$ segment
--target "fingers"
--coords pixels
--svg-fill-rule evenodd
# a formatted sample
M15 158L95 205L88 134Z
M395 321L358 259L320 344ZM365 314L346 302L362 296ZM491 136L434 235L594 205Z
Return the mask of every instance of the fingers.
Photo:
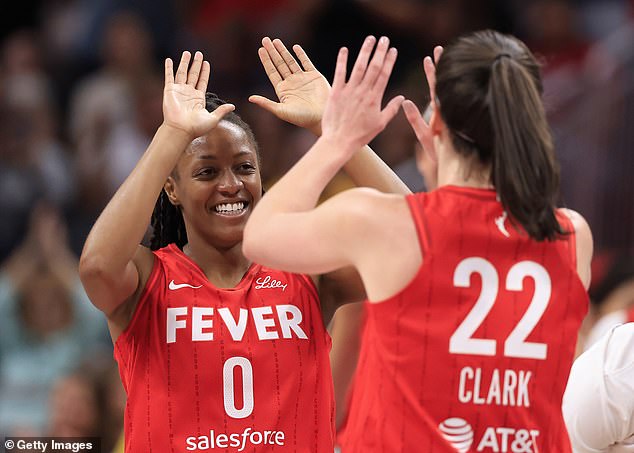
M300 45L293 45L293 49L299 60L304 70L306 71L317 70L313 64L306 53Z
M435 66L430 56L424 58L423 63L424 69L428 84L430 95L430 99L432 103L435 103L436 95L435 89L436 85L436 75Z
M187 75L189 63L191 59L191 53L188 51L183 51L181 58L176 74L175 79L175 83L179 83L182 84L187 82Z
M364 41L361 48L354 65L351 73L349 83L359 84L365 74L369 59L375 44L376 40L375 36L368 36Z
M258 95L253 95L248 98L249 102L253 103L277 115L278 107L278 103L268 99L268 98Z
M383 64L375 81L373 89L383 93L387 86L388 81L394 66L397 56L397 50L394 48L390 48L385 57Z
M379 39L371 61L370 62L363 80L364 85L370 88L374 86L378 77L384 68L384 64L389 45L389 39L384 36Z
M268 77L274 87L283 80L277 69L272 61L268 52L263 46L258 49L258 55Z
M187 84L196 86L198 82L199 76L200 75L203 63L203 57L202 52L196 51L194 55L193 61L189 70L187 74Z
M333 81L333 91L341 89L345 84L347 65L348 49L344 47L340 49L338 54L336 66Z
M433 51L434 59L435 64L438 64L438 60L439 61L444 49L443 48L442 46L436 46Z
M270 38L266 37L262 41L262 45L268 53L276 69L283 79L291 75L292 72L288 65L278 51L274 45Z
M218 122L226 115L231 112L235 110L235 106L232 104L226 103L228 104L223 104L216 108L212 113L212 115L216 118Z
M165 63L165 87L174 83L173 62L171 58L166 58Z
M405 100L402 104L403 109L406 117L412 128L418 140L418 141L422 143L422 138L425 132L425 129L429 126L427 126L421 113L417 106L410 100Z
M190 63L192 55L189 51L183 51L175 77L173 70L173 62L171 58L165 59L165 86L173 84L186 84L194 86L196 90L202 91L206 91L211 71L209 62L202 59L203 55L200 51L196 51L190 68Z
M211 70L210 69L210 63L207 61L203 61L202 66L196 87L196 89L201 91L206 92L210 75Z
M302 72L302 69L294 58L280 39L274 39L273 44L276 49L277 50L292 73Z
M400 107L405 99L403 95L399 95L390 100L386 106L381 112L381 116L383 124L387 125L388 122L392 120L394 116L398 113Z
M436 70L435 66L438 62L443 52L443 46L435 46L433 53L434 58L429 57L425 57L423 63L426 76L430 93L430 99L433 107L436 102Z

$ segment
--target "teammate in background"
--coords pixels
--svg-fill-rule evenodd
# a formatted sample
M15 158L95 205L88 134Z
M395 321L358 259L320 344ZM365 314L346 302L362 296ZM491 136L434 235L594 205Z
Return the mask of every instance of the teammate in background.
M381 100L387 80L383 52L376 52L367 66L373 43L366 42L346 82L347 49L340 50L332 89L322 120L323 134L305 156L265 194L246 224L243 248L246 256L261 264L293 272L325 272L352 264L360 273L368 295L364 333L342 448L344 453L407 451L571 452L560 403L573 359L578 328L586 312L592 242L590 229L580 214L556 208L559 178L552 142L541 99L539 66L525 45L514 37L487 30L460 37L441 54L431 91L433 111L429 128L413 103L405 101L404 109L419 139L432 141L438 162L438 189L408 196L384 194L370 189L354 189L343 192L315 208L318 193L358 146L371 140L395 114L398 97L381 109Z
M84 246L80 266L81 279L93 303L106 314L126 394L125 451L175 451L221 449L225 451L290 451L332 452L334 444L334 405L328 354L330 343L325 327L338 302L365 298L362 286L354 287L347 269L320 277L321 303L313 280L309 276L281 272L254 264L241 253L243 226L262 194L257 145L250 129L233 111L234 107L206 93L211 68L200 53L184 52L175 75L171 59L165 61L164 120L142 158L98 218ZM301 67L279 40L264 39L259 55L281 103L252 98L284 120L320 132L321 115L330 87L299 46L295 48ZM392 172L365 146L346 169L356 183L373 183L378 189L408 191ZM140 246L152 215L151 248Z
M634 322L629 322L612 328L595 343L578 357L573 364L563 399L563 412L574 453L597 453L601 452L620 453L634 452L634 375Z

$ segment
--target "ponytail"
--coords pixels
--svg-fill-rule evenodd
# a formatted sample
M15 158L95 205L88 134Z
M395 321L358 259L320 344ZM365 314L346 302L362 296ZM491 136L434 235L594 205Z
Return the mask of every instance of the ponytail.
M555 211L559 189L559 168L555 158L554 146L541 99L542 87L538 63L525 45L515 37L490 30L485 30L462 36L446 48L438 62L436 92L441 116L448 127L454 148L463 155L476 157L478 161L491 166L491 181L505 210L514 224L521 226L534 240L553 240L566 233L558 222Z
M488 102L494 137L491 159L492 167L492 182L505 209L513 220L519 223L531 237L539 241L547 239L553 240L564 232L555 215L556 198L559 190L559 169L554 156L554 148L540 94L528 71L520 64L509 57L503 56L494 60L489 81Z

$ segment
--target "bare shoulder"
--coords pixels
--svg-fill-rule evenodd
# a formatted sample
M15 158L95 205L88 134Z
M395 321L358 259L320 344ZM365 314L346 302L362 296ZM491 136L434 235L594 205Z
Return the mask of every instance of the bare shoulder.
M349 212L354 216L362 216L368 218L376 218L381 216L382 211L376 210L389 210L393 216L396 210L399 213L408 211L408 207L406 197L402 194L384 193L372 188L361 187L343 191L330 199L340 205L344 205Z
M364 283L368 299L373 302L385 300L404 288L412 279L422 264L422 256L419 247L412 247L418 240L415 224L412 218L406 196L399 194L388 194L366 188L351 190L343 200L354 213L349 217L355 225L350 225L350 230L354 232L355 264Z
M570 219L575 231L576 243L577 268L580 277L586 289L590 287L591 273L590 269L593 253L593 236L589 225L583 216L579 213L573 210L566 208L561 208L558 210Z
M577 234L582 233L586 233L591 235L591 233L589 225L585 219L581 214L574 210L567 208L559 208L559 211L564 214L570 219Z

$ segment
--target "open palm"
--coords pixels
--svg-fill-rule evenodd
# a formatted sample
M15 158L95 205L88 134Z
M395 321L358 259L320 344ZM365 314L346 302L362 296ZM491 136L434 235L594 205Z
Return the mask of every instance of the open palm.
M173 73L173 64L170 58L165 61L165 83L163 99L163 107L164 123L178 129L182 130L193 137L197 137L205 134L215 127L225 114L234 109L234 105L226 104L221 106L213 112L207 112L205 105L205 96L211 67L207 61L203 61L203 55L197 51L190 68L189 63L192 55L186 51L182 55L176 74Z
M327 98L330 91L330 86L327 80L314 66L302 48L297 45L292 48L301 63L301 67L279 39L272 41L268 38L263 38L263 45L258 52L262 64L280 102L275 102L262 96L256 95L251 96L249 100L271 112L281 119L319 134L321 130L321 122Z

